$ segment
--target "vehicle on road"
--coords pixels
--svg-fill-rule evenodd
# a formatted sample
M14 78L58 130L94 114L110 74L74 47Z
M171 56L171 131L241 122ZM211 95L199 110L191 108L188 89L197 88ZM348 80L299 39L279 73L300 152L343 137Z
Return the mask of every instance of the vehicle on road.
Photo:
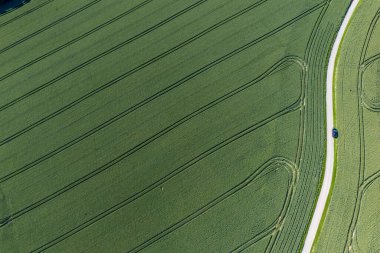
M333 128L332 131L332 137L334 138L338 138L339 134L337 129L335 128Z

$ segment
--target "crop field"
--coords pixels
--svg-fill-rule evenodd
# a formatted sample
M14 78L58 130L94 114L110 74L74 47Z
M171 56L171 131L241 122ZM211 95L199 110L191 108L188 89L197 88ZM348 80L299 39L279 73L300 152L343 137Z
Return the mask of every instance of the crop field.
M325 156L325 77L329 53L341 21L349 4L350 0L127 0L33 0L23 6L0 15L0 252L242 252L298 252L301 248L319 191ZM374 89L378 95L368 97L365 117L359 122L376 121L380 103L378 85L366 86L370 95ZM363 80L374 80L378 62L374 60ZM362 173L373 181L377 174L375 166Z
M315 252L380 252L380 218L379 214L380 208L380 169L379 165L380 143L380 38L380 1L362 1L354 15L342 45L339 60L337 64L336 87L336 104L337 126L342 134L337 143L337 163L335 187L332 193L331 203L328 209L325 222L320 233L320 238L315 247Z

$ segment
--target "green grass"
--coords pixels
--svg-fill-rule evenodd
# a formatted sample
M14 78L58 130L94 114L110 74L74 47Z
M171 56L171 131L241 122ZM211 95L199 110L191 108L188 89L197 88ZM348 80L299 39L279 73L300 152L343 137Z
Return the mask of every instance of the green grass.
M378 42L379 26L375 24L378 17L376 12L380 7L379 3L371 3L363 1L359 6L353 18L342 45L337 67L337 88L336 93L337 125L342 133L337 144L337 162L335 185L331 199L331 203L327 211L325 221L320 234L320 238L316 245L316 252L346 252L350 250L354 252L375 252L379 247L378 220L375 214L378 210L379 203L377 198L378 194L378 166L379 136L378 113L376 104L379 99L378 94L378 75L379 67L374 56L376 51L380 52Z
M326 69L330 48L349 1L331 2L294 0L291 4L284 1L156 0L136 1L91 0L71 1L54 0L38 8L44 1L35 0L18 9L0 17L0 221L0 252L135 252L143 250L153 252L217 252L246 250L256 252L295 252L300 250L319 190L325 152L324 97Z

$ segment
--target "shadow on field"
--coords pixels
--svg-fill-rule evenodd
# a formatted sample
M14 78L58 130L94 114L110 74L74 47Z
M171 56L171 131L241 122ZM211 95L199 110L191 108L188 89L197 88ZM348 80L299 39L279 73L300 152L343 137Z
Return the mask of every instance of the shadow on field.
M8 12L10 12L18 8L31 1L32 0L0 0L0 15L2 15Z

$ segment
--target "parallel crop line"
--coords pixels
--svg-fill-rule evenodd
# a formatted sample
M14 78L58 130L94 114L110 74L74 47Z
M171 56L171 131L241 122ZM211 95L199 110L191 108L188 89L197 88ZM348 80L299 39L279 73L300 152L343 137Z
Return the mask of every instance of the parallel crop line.
M305 202L304 198L305 188L310 188L308 184L303 184L300 186L299 195L298 193L299 198L295 199L295 205L297 208L289 223L291 224L288 229L291 231L296 231L296 229L293 229L294 224L298 224L294 220L299 218L299 212L303 211L301 207L303 202ZM309 66L320 66L316 63L320 54L318 49L322 48L320 46L323 41L324 34L325 33L321 34L319 26L316 32L315 43L312 44L316 53L312 54L310 58ZM293 233L293 234L289 233L284 238L280 245L280 250L285 250L285 247L291 245L295 245L295 241L297 240L297 236ZM311 146L311 151L307 152L306 163L304 167L309 168L314 168L312 158L316 152L313 145L308 145L309 148ZM316 71L312 71L313 76L309 76L309 80L316 80L316 83L319 83L319 73ZM311 132L308 136L311 143L314 143L314 132L316 131L310 128ZM314 114L309 113L307 115L309 119L307 122L316 122L312 119L314 116ZM314 100L311 96L308 105L310 105L310 108L315 108L313 104ZM311 173L305 173L305 180L303 181L309 182L307 180Z
M118 15L90 30L73 39L50 51L38 57L19 67L4 75L0 77L0 82L19 72L46 58L73 44L83 39L96 32L109 25L130 14L144 6L153 1L154 0L145 0L145 1L122 13Z
M207 1L209 0L201 0L191 5L177 13L176 13L169 17L152 26L140 33L110 48L78 65L67 71L61 74L49 81L37 87L15 99L1 106L0 107L0 112L12 106L25 99L46 88L52 85L70 75L78 71L96 61L108 55L109 54L114 52L142 37L170 22L189 11ZM1 141L0 145L2 145Z
M37 10L38 10L48 4L56 0L47 0L47 1L21 14L11 19L0 24L0 28L9 24L19 19L32 13ZM10 12L5 13L6 14Z
M0 112L31 96L40 91L50 86L60 80L72 74L86 66L123 47L142 37L155 30L167 23L173 20L179 16L192 9L192 7L197 7L192 5L178 13L177 13L140 33L101 53L60 75L51 80L44 84L30 91L11 101L4 105L0 106ZM123 79L137 71L142 69L147 66L192 42L225 23L220 24L218 23L213 26L208 28L211 30L206 31L207 29L203 31L201 33L205 32L207 33L203 34L199 37L200 33L189 39L161 54L155 57L127 72L123 74ZM203 0L195 3L195 5L199 5L209 0ZM259 3L256 3L247 8L250 8L251 6L255 6ZM266 1L268 0L262 0L259 2ZM224 23L230 22L229 20ZM218 26L214 28L214 26Z
M101 91L111 86L121 80L120 77L118 77L90 92L75 100L54 112L35 122L23 129L0 141L0 147L34 128L51 119L83 101L84 100ZM12 101L4 106L0 107L0 111L1 111L35 93L49 86L55 82L71 74L89 64L109 53L117 49L121 48L121 43L119 45L110 49L95 57L59 76L39 87L23 95L17 99ZM126 45L127 44L141 37L158 28L180 16L198 6L209 0L200 0L194 4L162 21L159 23L149 28L143 32L125 41Z
M57 20L38 30L16 41L9 45L4 48L0 49L0 54L1 54L7 51L24 42L30 39L47 30L64 21L76 15L94 5L98 3L103 0L94 0L86 5L74 11L67 15L62 17Z
M316 200L313 194L317 194L311 190L310 184L303 184L301 187L301 194L298 196L309 196L307 201L301 198L298 199L299 203L298 207L304 207L304 210L313 205L315 200ZM330 38L334 31L332 26L329 26L325 29L323 29L323 33L319 36L321 39L317 46L316 56L323 56L329 48L326 45L326 41L328 42ZM323 151L320 150L321 145L311 145L311 152L309 152L312 156L313 159L308 159L310 165L305 167L322 168L323 166L321 162L324 159L316 154L323 154ZM318 59L314 65L315 66L320 67L322 72L318 71L314 71L315 75L312 79L317 81L314 83L323 83L323 77L321 73L323 73L323 67L324 57L316 57L316 61ZM295 227L294 231L295 235L292 236L291 245L296 245L296 241L302 236L304 230L300 227L305 225L301 222L297 223L293 223L292 227ZM306 220L307 225L309 224L312 214L308 212L303 211L302 208L298 208L295 217L298 217L298 220ZM309 139L311 143L316 143L316 140L322 140L321 136L314 136L317 134L323 132L324 129L315 129ZM321 114L321 110L317 110L317 113L311 116L316 119L309 122L323 122L323 117ZM312 179L322 175L313 175L309 170L306 174L306 178L305 182L312 182ZM317 103L318 102L314 102L313 108L318 108ZM318 174L320 170L317 170L313 173ZM318 96L317 98L312 101L318 101ZM303 245L301 243L299 246ZM310 218L306 217L309 216Z
M144 195L172 178L176 176L195 164L222 148L248 134L264 126L270 122L286 114L299 109L300 105L297 103L294 105L284 109L253 125L237 133L222 141L205 151L190 160L155 182L124 200L100 213L78 226L61 235L49 242L32 251L33 252L41 252L66 239L98 221L111 214L128 204L140 198ZM93 171L97 174L102 171ZM114 164L108 164L109 167ZM102 170L104 171L104 167Z
M0 141L0 146L5 144L41 124L49 120L80 103L90 97L108 88L132 74L157 61L163 57L168 55L182 47L201 37L210 31L222 25L223 24L218 23L195 36L187 40L173 48L155 57L141 65L125 73L105 84L97 88L75 100L51 114L43 118L18 132ZM320 3L283 24L271 31L238 48L204 66L167 87L135 105L134 107L140 107L160 96L201 74L206 71L241 52L266 39L270 37L291 25L322 7L325 3ZM262 0L255 4L258 5L268 0ZM228 22L224 20L223 23Z
M304 55L305 59L307 59L308 65L312 65L313 59L312 59L316 54L311 54L314 46L315 48L316 39L318 39L317 35L320 23L324 15L328 8L329 1L324 1L320 3L322 4L323 9L319 15L313 27L312 31L307 43ZM292 233L288 225L283 228L282 234L288 235L282 237L280 242L277 241L280 239L278 232L271 240L271 244L266 252L271 252L276 245L277 250L285 251L285 244L289 242L289 233ZM302 161L301 156L302 158L302 153L298 155L298 163L299 167ZM304 123L306 114L303 110L302 112L303 114L302 121L302 125L306 124ZM306 139L302 139L304 140L298 145L304 145ZM312 101L308 101L307 104L311 104ZM307 159L303 158L303 161L308 161ZM292 215L291 219L297 216ZM305 73L307 79L309 75ZM306 153L306 155L310 156L310 153ZM311 115L307 114L308 118ZM292 221L288 223L293 224ZM303 135L304 137L305 133L304 131ZM306 167L303 164L302 167ZM307 108L307 105L304 106ZM308 82L307 80L304 82ZM302 128L304 129L304 125Z
M33 167L51 157L61 152L67 148L73 145L90 136L100 130L106 127L134 111L145 105L150 102L159 97L160 96L154 95L130 107L94 128L80 136L65 144L48 153L28 164L7 175L0 178L0 183L1 183ZM226 19L218 23L219 24L223 23ZM1 141L0 145L6 144ZM241 12L238 12L232 16L234 16Z
M163 136L177 127L200 114L221 103L227 99L243 91L259 82L265 78L270 75L280 67L290 61L298 60L290 56L283 59L278 62L258 77L247 83L218 98L184 117L172 124L153 135L143 141L137 145L131 148L119 156L109 162L115 164L135 153L149 144ZM96 170L75 181L70 184L72 186L78 185L86 180L103 171L108 168L107 163ZM12 220L13 220L25 214L33 209L37 202L10 215ZM47 202L54 194L54 193L45 197L39 201L39 205L43 202ZM297 105L302 98L302 97L295 102ZM8 218L7 222L11 221ZM96 173L93 176L92 173ZM1 228L1 221L0 226Z

